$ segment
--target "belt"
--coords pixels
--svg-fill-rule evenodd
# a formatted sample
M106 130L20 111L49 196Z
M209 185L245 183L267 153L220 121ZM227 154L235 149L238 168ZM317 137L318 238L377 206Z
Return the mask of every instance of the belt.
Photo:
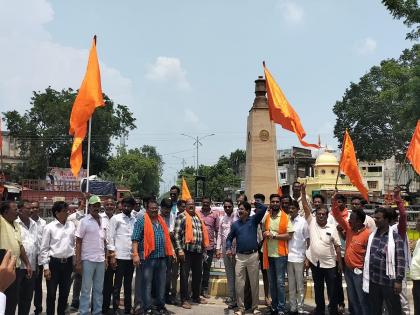
M67 258L60 258L52 257L51 255L50 259L51 263L52 261L64 264L70 261L72 261L73 256L71 256Z
M238 251L239 254L249 255L257 252L258 251L256 248L255 250L243 251Z

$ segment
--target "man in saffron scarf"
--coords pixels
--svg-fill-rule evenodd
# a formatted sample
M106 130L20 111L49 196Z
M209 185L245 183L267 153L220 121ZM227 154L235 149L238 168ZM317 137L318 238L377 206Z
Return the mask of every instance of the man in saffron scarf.
M183 269L180 280L181 306L186 309L191 309L191 305L187 301L189 297L188 294L188 281L190 269L192 273L192 300L194 303L205 304L208 302L204 299L200 298L200 289L202 274L202 269L203 255L206 249L209 245L208 233L205 225L195 210L195 201L192 199L188 199L186 205L186 210L178 215L175 222L174 234L176 246L176 250Z
M141 290L144 307L144 314L152 314L152 282L156 287L156 305L160 314L167 314L168 312L165 306L166 265L166 260L170 257L175 257L170 238L168 228L163 218L159 215L157 202L151 198L147 203L146 214L138 219L134 226L132 238L132 251L133 263L136 267L141 265L141 275L142 283Z
M264 242L263 245L263 268L268 271L272 301L271 309L273 314L285 315L285 275L287 267L288 249L288 242L293 236L294 229L292 223L287 214L285 209L280 208L281 203L279 194L270 194L270 206L269 210L265 215L262 221ZM287 202L287 213L289 206L289 202Z

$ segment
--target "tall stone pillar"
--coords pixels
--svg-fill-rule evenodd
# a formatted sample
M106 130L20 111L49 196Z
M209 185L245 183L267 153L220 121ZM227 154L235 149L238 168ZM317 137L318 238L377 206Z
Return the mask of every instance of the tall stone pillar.
M266 90L265 79L260 75L255 82L255 92L256 96L252 107L249 112L247 123L246 169L245 180L245 192L249 199L253 199L254 193L263 193L266 197L266 203L268 203L269 195L277 192L278 185L277 170L277 157L276 134L275 126L270 119L269 113L268 102L266 96Z

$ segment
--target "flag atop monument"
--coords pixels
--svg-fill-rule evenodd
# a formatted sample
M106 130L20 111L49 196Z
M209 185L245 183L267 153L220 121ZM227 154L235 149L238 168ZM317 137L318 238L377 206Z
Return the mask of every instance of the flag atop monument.
M314 148L319 149L319 145L307 143L303 139L306 135L305 131L301 123L300 118L286 98L280 87L278 85L265 65L265 61L263 64L266 81L267 96L268 100L270 116L271 120L276 123L281 125L285 129L294 132L297 136L301 144L306 147L310 147Z
M342 145L342 152L339 167L344 174L349 177L350 181L359 191L362 195L365 200L368 200L368 190L363 184L362 178L360 174L356 157L353 143L347 130L346 129Z
M82 150L82 144L87 132L87 124L96 108L104 105L101 86L101 82L99 64L96 49L96 36L94 36L92 46L90 50L87 68L85 76L79 90L73 106L70 118L70 128L69 132L74 138L71 152L70 163L73 174L77 177L82 164L83 159Z
M410 161L412 166L416 172L420 175L420 120L418 120L414 133L407 151L406 156L409 161Z

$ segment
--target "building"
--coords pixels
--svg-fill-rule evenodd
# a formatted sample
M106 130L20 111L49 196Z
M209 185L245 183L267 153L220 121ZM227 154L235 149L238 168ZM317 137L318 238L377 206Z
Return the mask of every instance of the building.
M339 163L337 158L330 150L326 150L316 158L313 168L314 168L314 176L299 177L297 181L306 183L307 189L307 195L312 196L315 194L321 194L325 199L327 203L330 203L332 195L334 194L336 185L338 191L342 194L349 197L357 195L361 195L355 187L354 187L346 176L342 175L337 176L339 172Z
M283 193L287 194L289 190L289 186L299 178L310 177L314 175L313 167L316 159L312 155L312 151L308 149L296 147L292 147L291 149L283 149L277 151L278 173L279 185L282 186Z
M8 167L12 167L13 168L17 165L23 162L23 161L20 156L20 153L17 141L16 139L10 136L10 132L8 131L1 131L2 135L2 154L1 158L2 162L1 168L4 169Z

